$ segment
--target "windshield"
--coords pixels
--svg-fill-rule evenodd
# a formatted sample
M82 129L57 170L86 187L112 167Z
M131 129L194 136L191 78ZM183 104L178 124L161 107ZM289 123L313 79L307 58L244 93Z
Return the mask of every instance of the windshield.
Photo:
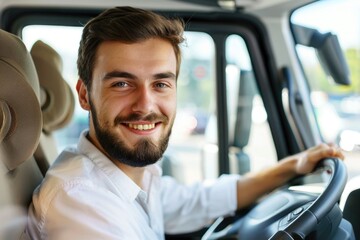
M327 1L319 1L296 10L291 17L291 23L315 30L322 36L327 36L332 35L339 43L341 47L338 55L328 55L328 60L335 63L334 65L324 64L323 53L323 46L306 46L306 44L300 44L297 40L296 50L305 75L308 83L311 98L311 102L313 106L318 126L324 141L337 143L345 152L347 156L347 161L350 177L360 171L360 167L356 162L360 155L360 14L360 1L356 0L343 0L341 1L329 0ZM343 72L342 73L348 76L339 80L330 72L334 70ZM344 65L337 62L341 57L341 53L344 58ZM336 47L328 45L328 52L334 51ZM294 30L295 40L298 36Z

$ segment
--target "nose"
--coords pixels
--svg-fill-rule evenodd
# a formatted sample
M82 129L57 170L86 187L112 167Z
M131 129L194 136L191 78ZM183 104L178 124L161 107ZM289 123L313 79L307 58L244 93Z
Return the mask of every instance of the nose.
M135 112L142 113L148 113L153 111L154 110L155 102L155 98L154 94L151 90L151 88L146 86L139 86L137 90L136 89L135 98L132 106L132 110Z

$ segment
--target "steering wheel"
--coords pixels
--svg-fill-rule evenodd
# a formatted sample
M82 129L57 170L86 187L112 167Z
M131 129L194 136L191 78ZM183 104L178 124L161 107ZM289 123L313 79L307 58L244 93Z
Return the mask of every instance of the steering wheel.
M237 234L238 239L257 240L265 239L278 240L288 240L303 239L310 234L314 234L317 228L328 224L339 225L342 218L342 214L337 204L344 189L347 179L347 172L344 163L338 159L329 158L321 161L318 165L315 170L331 174L330 179L324 191L320 194L313 194L308 192L294 191L287 188L276 191L266 197L261 201L243 217L238 220L221 231L215 232L216 227L219 223L221 219L217 219L205 234L202 239L218 239L216 238ZM336 227L330 231L323 231L321 236L317 235L316 239L325 239L337 230Z

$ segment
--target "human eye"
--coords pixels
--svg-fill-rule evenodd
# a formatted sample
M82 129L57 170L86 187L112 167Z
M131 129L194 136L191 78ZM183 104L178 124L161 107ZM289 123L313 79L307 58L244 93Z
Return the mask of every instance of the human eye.
M123 81L118 81L120 82L116 82L112 84L112 87L125 88L129 86L129 84L128 83Z
M168 88L168 90L176 88L176 82L172 79L160 79L154 82L154 87L158 89L164 91L162 90L167 90Z
M162 89L170 87L168 85L162 82L159 82L155 84L155 87L158 88Z

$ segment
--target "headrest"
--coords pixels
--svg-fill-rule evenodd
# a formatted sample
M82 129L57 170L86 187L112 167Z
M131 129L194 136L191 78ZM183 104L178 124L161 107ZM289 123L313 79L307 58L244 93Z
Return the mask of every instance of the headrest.
M42 126L41 111L39 101L39 85L36 70L30 55L22 41L16 36L2 30L0 30L0 124L0 161L2 161L8 170L12 170L32 156L38 144Z
M75 102L74 96L69 85L67 83L63 78L61 73L62 71L62 60L60 56L53 48L41 41L37 41L33 46L30 52L34 61L39 78L41 93L41 107L43 115L43 129L45 133L49 133L53 131L61 128L68 124L72 118L74 112Z

